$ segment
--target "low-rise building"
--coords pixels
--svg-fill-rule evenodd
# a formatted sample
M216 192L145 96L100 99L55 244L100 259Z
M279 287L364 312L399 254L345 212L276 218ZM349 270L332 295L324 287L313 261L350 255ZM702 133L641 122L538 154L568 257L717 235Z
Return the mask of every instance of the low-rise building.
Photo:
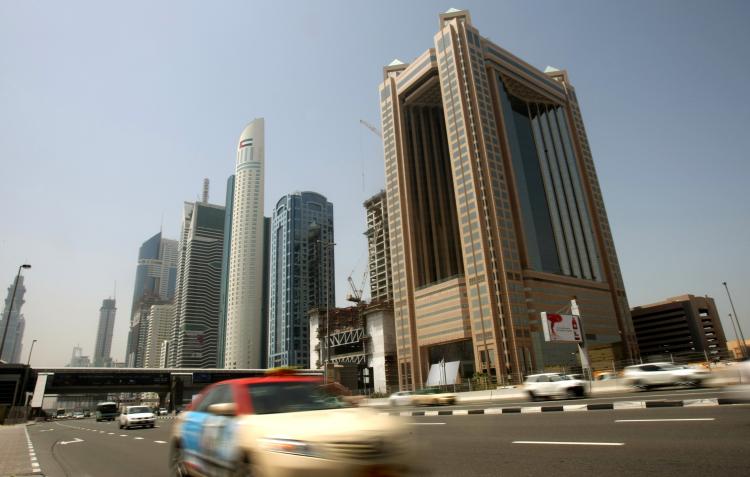
M703 297L688 294L669 298L660 302L637 306L630 309L641 357L647 357L651 355L676 356L704 355L713 360L729 357L724 331L713 299L707 296Z

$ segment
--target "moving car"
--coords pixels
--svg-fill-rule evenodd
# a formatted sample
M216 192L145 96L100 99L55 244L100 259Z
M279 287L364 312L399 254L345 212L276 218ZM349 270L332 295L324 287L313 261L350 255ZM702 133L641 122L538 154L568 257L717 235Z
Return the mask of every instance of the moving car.
M563 398L569 398L586 397L586 383L580 379L576 379L564 374L556 373L541 373L527 376L523 386L532 401L540 399Z
M646 390L653 387L661 386L684 385L698 387L702 385L704 380L708 378L708 371L674 364L667 362L662 362L658 363L652 363L629 366L624 369L623 375L626 384L642 390Z
M412 394L412 404L417 405L452 405L456 403L457 399L456 394L442 391L438 388L434 387L420 389Z
M158 414L159 416L163 416L168 415L168 410L165 408L159 408L158 410Z
M75 419L84 419L84 413L80 411L75 411L72 417Z
M129 429L132 427L148 427L153 428L155 425L155 415L149 407L145 406L129 406L125 408L125 410L119 417L119 425L120 429L124 428Z
M112 421L118 417L118 405L114 402L99 402L96 408L95 417L97 422L104 421Z
M288 372L260 377L236 379L216 383L205 389L189 408L177 417L170 443L170 476L198 475L203 476L236 475L293 476L403 476L409 469L410 458L409 431L399 418L381 415L371 408L349 407L342 401L324 391L320 377Z
M399 406L412 405L413 401L413 391L399 391L391 394L389 398L389 402L391 406Z

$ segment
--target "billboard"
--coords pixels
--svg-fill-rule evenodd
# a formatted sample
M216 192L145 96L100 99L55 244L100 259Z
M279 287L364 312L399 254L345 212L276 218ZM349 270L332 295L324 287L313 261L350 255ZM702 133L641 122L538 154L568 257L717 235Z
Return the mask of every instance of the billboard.
M542 312L541 318L545 341L550 342L558 342L581 343L583 340L583 336L580 316L576 315L567 315Z

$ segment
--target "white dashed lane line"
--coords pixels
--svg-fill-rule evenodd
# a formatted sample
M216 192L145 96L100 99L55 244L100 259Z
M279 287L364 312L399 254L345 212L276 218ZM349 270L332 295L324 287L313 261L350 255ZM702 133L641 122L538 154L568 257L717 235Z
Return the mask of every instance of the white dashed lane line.
M160 444L164 444L168 443L165 441L157 440L153 442L156 442L154 443Z

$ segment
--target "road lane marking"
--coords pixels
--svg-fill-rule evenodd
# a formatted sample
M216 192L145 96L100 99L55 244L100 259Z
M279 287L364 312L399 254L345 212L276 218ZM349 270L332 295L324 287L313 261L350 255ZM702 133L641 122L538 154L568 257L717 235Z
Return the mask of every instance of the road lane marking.
M66 445L74 443L83 442L84 442L84 440L77 437L75 437L74 440L70 441L60 441L59 444L62 445Z
M551 445L577 445L600 446L622 446L626 443L602 442L576 442L554 441L513 441L512 444L528 444Z
M136 437L133 439L138 440L142 440L145 438L141 437Z
M157 440L153 442L156 442L154 443L160 444L164 444L168 443L165 441Z
M409 424L416 425L444 425L447 423L443 422L413 422Z
M114 435L114 432L108 432L110 433L106 433L109 435Z
M615 420L616 423L633 422L669 422L692 421L714 421L716 418L676 418L674 419L627 419Z
M122 434L118 436L122 437L126 437L129 435L124 434Z

